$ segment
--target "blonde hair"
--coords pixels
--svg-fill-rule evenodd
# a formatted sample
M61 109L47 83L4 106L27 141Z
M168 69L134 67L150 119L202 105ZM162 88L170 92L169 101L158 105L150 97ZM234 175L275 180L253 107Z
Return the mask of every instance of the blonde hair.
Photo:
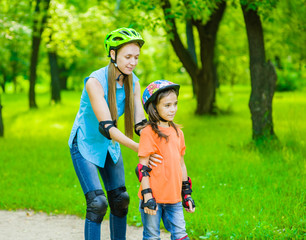
M125 111L124 115L125 129L125 135L132 139L133 137L134 115L134 105L133 82L133 77L131 73L130 75L124 76L123 83L124 81L125 99ZM116 120L117 122L118 116L116 100L116 68L113 62L109 64L108 73L108 102L112 120Z

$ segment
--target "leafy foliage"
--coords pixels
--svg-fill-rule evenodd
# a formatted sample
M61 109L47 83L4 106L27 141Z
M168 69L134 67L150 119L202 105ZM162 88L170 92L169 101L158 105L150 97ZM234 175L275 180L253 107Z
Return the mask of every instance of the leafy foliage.
M82 86L82 79L96 69L108 63L108 59L105 54L103 43L105 35L110 31L120 26L133 27L140 31L146 40L136 72L146 83L161 78L169 78L190 84L190 78L178 60L168 41L171 36L166 34L164 17L160 8L161 0L97 1L88 1L68 0L64 1L52 0L50 10L47 27L43 35L38 74L38 82L45 85L46 90L50 80L48 64L45 58L47 49L56 49L59 56L59 61L69 69L69 88L78 88ZM276 64L275 59L279 58L283 66L292 65L287 71L297 72L298 77L291 80L301 82L305 75L305 27L305 1L275 1L248 1L241 2L258 8L264 21L265 40L267 57ZM0 51L0 82L4 83L4 77L9 90L10 83L15 77L18 91L26 89L30 56L30 40L34 6L27 1L3 0L0 15L0 42L2 47ZM228 0L228 8L222 21L218 35L217 50L218 77L221 84L249 83L247 43L244 24L238 0ZM177 26L186 47L185 20L192 16L207 21L210 14L214 9L218 1L206 1L172 0L173 8L171 17L178 18ZM200 46L195 30L195 45ZM200 53L198 47L197 57Z
M29 60L27 58L30 48L25 48L24 45L30 45L31 29L29 26L29 24L31 17L30 11L32 6L23 1L2 1L1 5L0 20L0 46L1 44L0 53L0 83L4 83L13 81L19 76L27 77L27 72L29 64Z

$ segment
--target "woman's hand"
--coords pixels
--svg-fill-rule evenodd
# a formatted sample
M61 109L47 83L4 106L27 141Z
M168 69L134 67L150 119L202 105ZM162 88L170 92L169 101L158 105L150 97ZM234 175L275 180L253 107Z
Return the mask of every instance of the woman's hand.
M155 167L157 166L157 162L158 164L162 163L162 158L163 160L162 156L161 156L157 154L152 154L151 156L150 154L148 167L152 168L153 166Z
M137 153L138 153L139 147L139 143L135 142L134 142L132 150L136 152Z

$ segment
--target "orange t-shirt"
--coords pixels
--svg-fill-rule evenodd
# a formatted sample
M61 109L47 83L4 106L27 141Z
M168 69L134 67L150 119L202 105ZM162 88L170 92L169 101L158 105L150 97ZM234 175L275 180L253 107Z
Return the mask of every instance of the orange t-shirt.
M148 125L142 130L140 138L138 156L141 157L147 157L152 154L156 153L163 157L162 163L158 163L157 166L152 168L149 179L154 198L155 198L157 203L177 203L181 201L182 177L182 173L180 161L182 156L185 154L185 144L183 132L178 128L179 137L173 127L163 127L159 126L159 129L168 136L168 141L164 138L160 139L156 133L152 129L150 125ZM142 199L141 192L142 188L141 185L137 196Z

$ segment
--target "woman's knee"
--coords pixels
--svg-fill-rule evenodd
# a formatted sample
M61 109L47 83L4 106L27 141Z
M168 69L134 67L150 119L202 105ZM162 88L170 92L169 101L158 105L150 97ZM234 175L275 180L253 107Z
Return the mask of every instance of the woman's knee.
M128 207L130 200L130 199L125 186L112 190L107 192L108 198L109 203L111 211L112 214L118 217L123 217L127 215L128 211Z
M87 205L87 209L86 218L91 221L98 223L101 223L106 213L108 204L104 193L102 189L100 190L91 191L85 194Z

